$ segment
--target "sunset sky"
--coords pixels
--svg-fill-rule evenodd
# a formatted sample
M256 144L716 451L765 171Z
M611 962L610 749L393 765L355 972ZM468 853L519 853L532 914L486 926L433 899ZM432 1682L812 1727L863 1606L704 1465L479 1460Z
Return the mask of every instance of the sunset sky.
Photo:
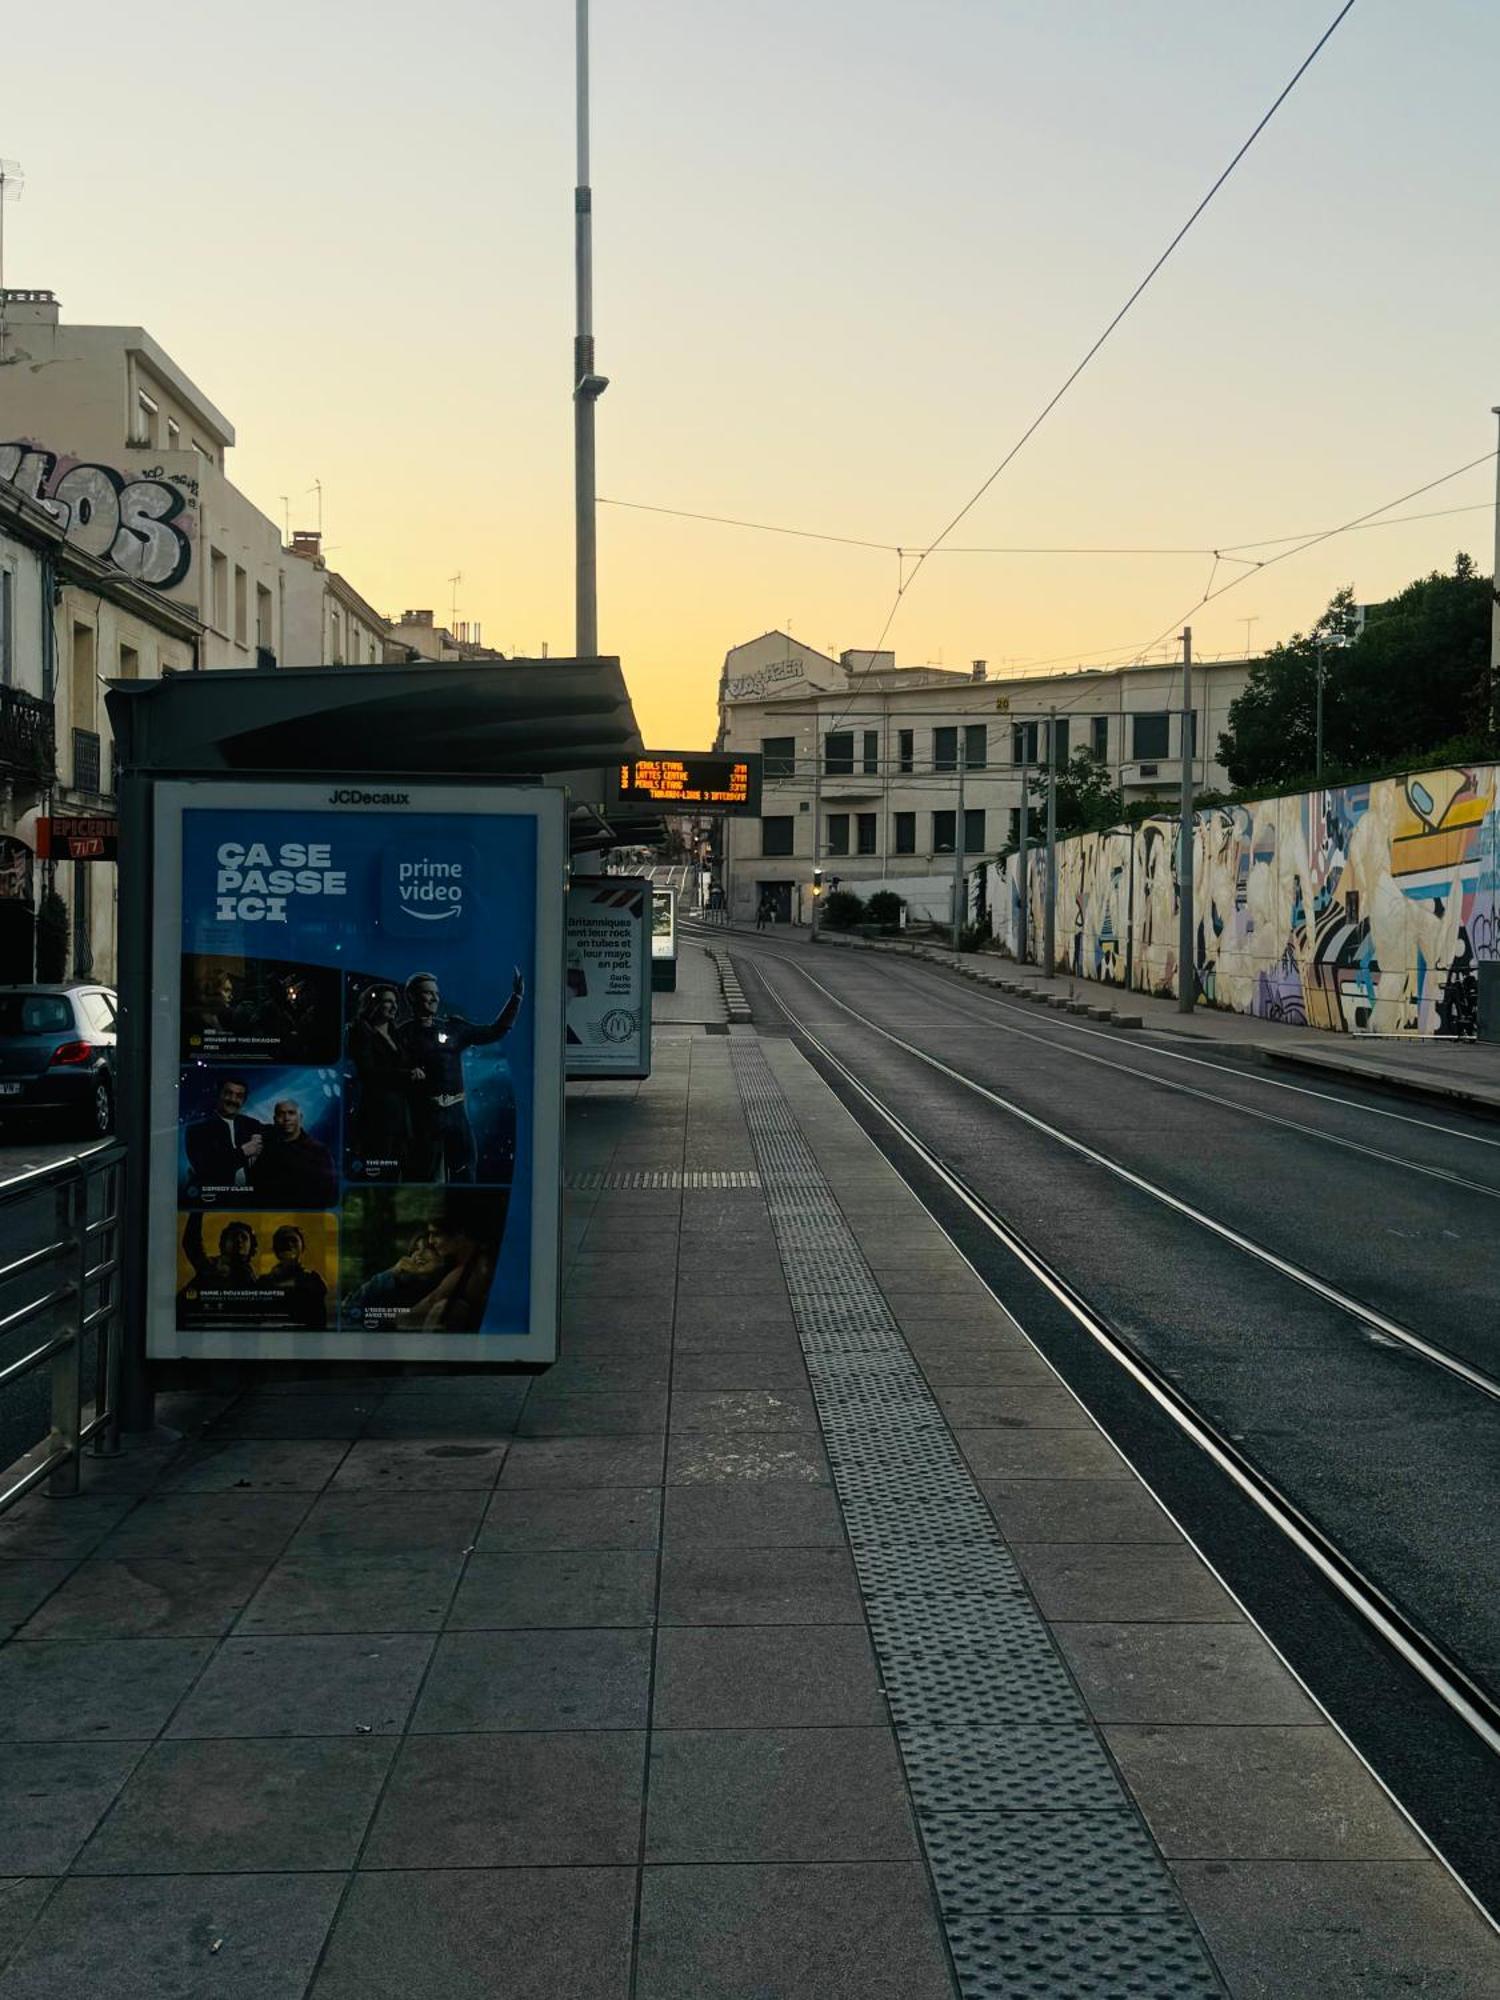
M594 149L599 367L613 382L599 409L600 494L920 549L990 471L1152 262L1337 10L1333 0L1044 0L867 0L595 0ZM25 199L6 213L6 283L53 286L70 321L144 324L238 426L230 474L272 517L311 526L320 478L330 561L382 610L457 605L503 649L571 651L572 7L566 0L370 0L182 9L160 30L119 4L74 0L60 75L56 10L30 7L9 20L1 151L27 170ZM1361 1L1225 190L1075 390L954 537L956 544L1207 548L1334 527L1491 450L1500 384L1500 268L1489 250L1500 11L1477 0ZM711 737L716 674L727 647L777 625L834 649L873 644L892 604L895 555L602 507L600 645L621 655L648 741L682 747ZM1122 661L1187 612L1208 582L1212 555L935 555L903 603L888 640L904 663ZM1485 464L1400 511L1475 510L1347 535L1250 580L1192 619L1200 653L1257 650L1309 622L1341 583L1374 600L1466 547L1489 568L1494 467Z

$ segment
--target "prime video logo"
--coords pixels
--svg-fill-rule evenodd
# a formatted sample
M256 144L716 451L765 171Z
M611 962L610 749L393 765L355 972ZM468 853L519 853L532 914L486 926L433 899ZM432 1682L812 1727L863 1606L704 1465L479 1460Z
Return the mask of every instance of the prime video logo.
M413 935L430 934L435 927L450 935L464 930L476 870L475 856L467 844L442 837L392 842L386 852L382 874L382 916L385 927L397 934Z

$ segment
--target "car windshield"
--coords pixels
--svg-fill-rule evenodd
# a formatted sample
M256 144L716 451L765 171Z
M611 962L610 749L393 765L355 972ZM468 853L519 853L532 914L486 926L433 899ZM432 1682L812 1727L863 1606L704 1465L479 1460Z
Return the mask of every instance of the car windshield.
M72 1031L74 1024L71 1008L67 998L55 995L0 995L0 1035L63 1033Z

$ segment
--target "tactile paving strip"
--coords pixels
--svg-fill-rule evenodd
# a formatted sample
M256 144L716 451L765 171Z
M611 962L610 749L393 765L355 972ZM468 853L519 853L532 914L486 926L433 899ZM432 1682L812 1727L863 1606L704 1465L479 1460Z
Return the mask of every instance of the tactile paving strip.
M1087 2000L1087 1996L1150 1996L1150 2000L1223 1993L1198 1933L1085 1711L1080 1696L757 1041L735 1041L731 1058L775 1234L879 1666L964 2000Z
M564 1175L564 1189L575 1192L674 1191L701 1189L758 1189L762 1183L757 1170L706 1169L702 1170L658 1169L618 1169L614 1170L581 1170Z

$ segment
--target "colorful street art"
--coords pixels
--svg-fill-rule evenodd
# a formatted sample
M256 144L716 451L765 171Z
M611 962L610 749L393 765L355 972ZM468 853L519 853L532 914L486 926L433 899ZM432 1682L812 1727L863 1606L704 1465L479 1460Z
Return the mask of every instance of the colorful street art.
M1498 959L1496 766L1445 769L1201 812L1194 822L1195 965L1203 1005L1345 1033L1469 1036L1477 1025L1478 963ZM1164 817L1058 844L1057 970L1161 995L1177 991L1178 892L1177 821ZM1015 857L996 865L989 901L1001 939L1014 951L1021 932ZM1036 959L1044 928L1045 855L1034 853L1029 871L1029 957Z

